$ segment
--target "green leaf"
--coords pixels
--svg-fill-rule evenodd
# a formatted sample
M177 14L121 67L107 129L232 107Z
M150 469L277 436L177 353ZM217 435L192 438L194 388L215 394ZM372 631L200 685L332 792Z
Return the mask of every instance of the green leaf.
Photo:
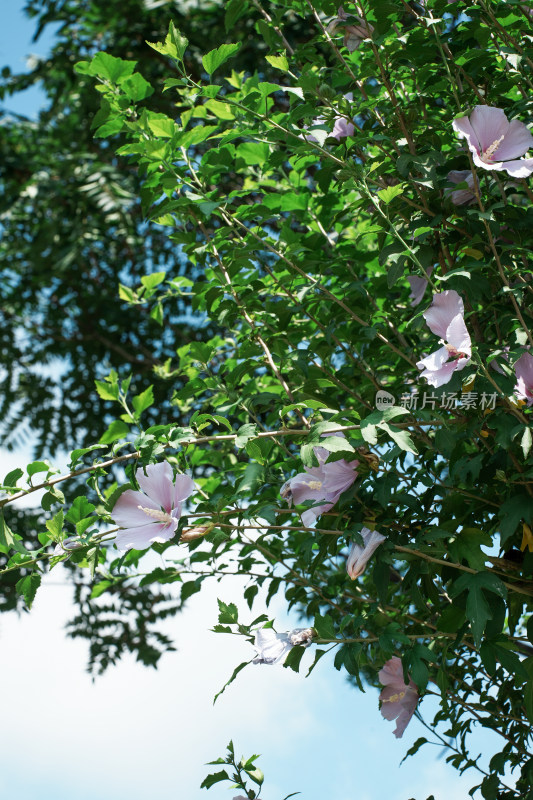
M151 114L147 121L148 126L154 135L161 138L171 138L179 129L175 122L164 114L159 115Z
M498 514L500 521L500 525L501 545L503 546L507 541L515 532L517 527L522 520L529 524L533 521L533 504L530 497L525 493L520 493L512 496L501 505Z
M336 639L337 635L331 617L327 614L323 616L315 615L313 627L315 628L320 639Z
M383 203L388 204L394 199L403 193L404 189L404 184L397 184L399 185L388 187L385 189L378 191L378 195L380 199Z
M270 55L266 55L265 58L273 67L287 73L289 69L288 61L285 55L276 56Z
M527 457L531 449L532 443L532 435L530 427L526 427L523 434L521 441L521 446L525 459Z
M250 439L257 435L257 426L252 423L247 423L238 428L237 435L235 441L235 445L238 450L242 449L247 443Z
M63 528L64 518L63 509L60 509L54 517L50 520L46 520L45 524L47 529L48 530L53 541L57 543L62 541L63 537L62 532Z
M245 770L248 776L256 783L261 786L264 781L264 775L262 771L256 767L245 768Z
M224 780L230 780L229 776L225 770L223 770L216 773L213 773L207 776L201 784L199 788L204 788L208 789L215 784Z
M86 454L95 450L100 449L106 449L105 445L98 445L92 445L86 448L82 448L73 450L70 455L70 462L69 467L71 470L74 469L78 461Z
M129 434L130 430L129 426L124 422L120 420L114 420L108 427L106 431L102 436L100 440L101 444L109 444L116 441L116 440L124 438Z
M485 552L480 549L482 545L488 547L492 546L492 537L488 532L477 529L469 528L465 528L458 534L456 539L449 546L449 550L454 560L461 562L464 558L470 567L476 570L484 570L486 566L487 556Z
M152 406L154 402L153 386L151 385L139 395L132 398L132 403L134 410L136 419L140 418L142 412Z
M165 40L164 44L147 42L148 45L155 50L160 53L168 56L175 60L181 61L188 45L188 39L181 34L172 21L169 23L169 30Z
M246 0L230 0L227 4L224 22L226 33L230 30L238 19L244 14L247 8Z
M30 609L35 598L36 593L41 583L41 575L38 573L33 572L33 573L19 580L16 585L17 592L22 595L28 608Z
M219 614L218 619L219 623L224 624L234 624L238 622L238 611L237 606L233 603L227 604L222 601L218 598Z
M3 485L9 487L15 487L19 479L24 475L24 471L20 468L16 468L9 472L6 476L3 482Z
M110 384L110 383L98 380L95 380L95 386L98 394L101 399L106 400L114 401L118 400L119 392L118 384ZM79 452L78 450L73 452Z
M121 89L128 98L134 102L138 102L152 95L154 90L148 81L143 76L138 73L134 73L120 83Z
M86 496L79 496L74 499L71 507L68 511L65 517L66 520L74 524L88 517L94 512L95 506L87 500Z
M388 434L400 448L405 451L415 454L419 453L416 448L408 431L406 430L402 430L389 426L386 422L378 423L378 427L386 431Z
M289 668L298 673L302 657L306 649L302 646L297 645L292 648L287 655L283 663L283 668Z
M218 698L225 690L235 679L241 670L247 666L249 662L243 662L236 667L232 674L230 678L223 686L215 696L213 700L213 704L215 704Z
M487 623L494 615L485 592L494 593L506 600L507 594L507 589L501 580L494 575L486 571L473 574L464 574L451 586L450 595L454 598L464 591L468 591L466 607L466 615L470 623L475 643L479 646Z
M145 276L141 277L141 283L149 293L164 281L166 277L166 272L162 271L160 272L155 272Z
M209 75L212 75L216 70L219 67L228 60L228 59L239 51L241 44L227 43L229 44L223 44L203 56L202 61L204 68Z
M253 496L263 481L265 472L264 468L260 463L252 462L246 465L244 476L240 482L236 490L236 495L247 494L245 495Z
M44 472L48 473L51 469L51 465L46 461L35 461L27 466L27 472L30 478L35 474L39 473Z
M5 521L3 514L0 514L0 553L8 554L11 549L16 549L16 542L15 537Z
M124 80L133 73L137 62L133 61L126 61L104 52L99 52L93 58L90 64L90 74L109 80L112 83L117 84Z

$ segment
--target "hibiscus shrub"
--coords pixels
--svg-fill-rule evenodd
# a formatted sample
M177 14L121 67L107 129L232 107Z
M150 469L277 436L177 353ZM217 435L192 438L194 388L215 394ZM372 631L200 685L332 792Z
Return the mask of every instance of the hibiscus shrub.
M79 550L94 569L96 595L138 584L144 556L152 544L160 553L179 544L179 567L156 568L141 584L169 583L183 602L221 572L253 573L244 598L262 614L250 625L239 620L237 606L220 602L219 632L239 632L256 645L249 661L298 667L306 647L320 658L333 646L334 665L354 681L381 686L381 712L401 736L413 714L424 714L424 695L438 696L440 705L431 726L458 769L478 769L477 787L484 798L532 797L533 627L528 621L533 602L533 459L532 455L533 337L531 248L533 213L530 92L533 78L531 8L526 2L364 0L339 7L327 0L283 0L268 4L231 0L226 11L227 40L203 55L200 80L186 67L187 40L172 23L165 41L149 44L169 66L164 89L175 99L176 113L169 117L150 105L151 87L132 63L102 52L76 66L79 74L94 80L103 100L94 122L95 137L115 137L112 145L140 171L144 212L151 225L164 228L195 280L161 271L119 286L120 302L147 307L163 327L185 293L191 295L194 312L216 322L219 334L175 349L175 357L156 367L175 409L175 424L143 426L143 413L154 404L150 390L129 398L127 375L112 374L96 388L103 401L117 401L117 416L100 442L109 452L75 451L72 473L89 475L88 495L64 516L51 480L50 518L40 551L29 552L4 523L0 547L11 554L8 570L26 570L17 585L30 604L39 582L32 566L74 558ZM308 621L309 628L277 633L264 613L266 601L279 594ZM498 734L503 748L479 764L468 755L473 720ZM250 17L264 54L253 74L232 69L232 62L250 34ZM6 502L29 491L18 472L5 480ZM129 484L109 486L104 480L115 465L124 465ZM309 30L307 40L294 42L286 23L295 19ZM278 81L264 80L265 65L278 71Z

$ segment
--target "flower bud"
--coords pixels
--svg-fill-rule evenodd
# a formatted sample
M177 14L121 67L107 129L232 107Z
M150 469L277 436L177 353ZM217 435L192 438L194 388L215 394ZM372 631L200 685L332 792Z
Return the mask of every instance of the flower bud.
M215 527L214 523L210 523L206 525L202 525L190 528L186 528L181 532L180 542L188 542L193 541L206 535Z

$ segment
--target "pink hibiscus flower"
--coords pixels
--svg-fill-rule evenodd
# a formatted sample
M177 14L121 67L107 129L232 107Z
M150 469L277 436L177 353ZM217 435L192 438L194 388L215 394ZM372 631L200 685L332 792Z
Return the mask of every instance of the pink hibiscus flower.
M369 559L377 548L386 538L385 536L363 526L361 533L363 539L364 547L354 542L351 547L346 566L349 577L353 580L360 576L363 572Z
M335 119L333 128L328 137L334 138L338 141L349 136L353 136L355 131L355 125L342 116L337 116ZM307 133L301 138L314 142L318 141L316 136L311 133ZM313 120L313 126L321 125L325 122L324 117L321 116ZM353 99L353 93L349 92L342 97L352 103Z
M454 205L465 205L476 201L474 190L474 178L472 172L469 170L460 170L458 171L450 171L447 177L449 181L455 184L466 182L469 188L467 189L460 189L452 191L448 190L446 192L446 196L449 197Z
M330 453L325 448L318 446L313 448L316 457L319 463L319 467L312 467L288 480L282 487L280 492L281 496L297 504L310 500L317 502L324 501L321 505L315 506L304 511L301 516L303 522L306 527L312 526L320 515L330 510L339 499L342 493L347 490L357 478L356 468L359 464L358 459L348 462L344 459L329 463L325 463ZM340 433L335 435L344 436Z
M489 170L505 170L510 175L516 178L525 178L533 172L533 158L521 158L533 145L533 136L523 122L516 120L509 122L503 110L485 105L477 105L469 117L464 116L453 121L453 128L460 137L465 138L476 166Z
M362 18L355 14L351 15L347 14L342 6L338 8L337 15L329 24L327 29L329 33L334 33L339 24L344 27L344 34L343 43L351 53L359 48L363 40L371 37L374 30L373 26L365 22ZM344 24L350 17L354 18L357 24Z
M515 372L517 379L517 383L514 388L515 394L520 400L525 401L528 407L533 405L533 356L528 352L524 352L520 358L515 362Z
M155 542L166 542L174 536L181 513L181 502L190 496L194 490L194 483L191 478L185 475L177 475L174 480L171 466L166 462L146 466L146 476L142 467L136 471L136 479L142 491L127 490L118 498L111 515L118 526L125 529L118 532L116 538L116 546L123 552L133 548L140 550L145 549Z
M394 731L396 738L401 738L416 709L419 697L416 684L410 679L407 685L404 680L402 663L399 657L393 656L379 672L378 677L384 688L380 693L381 711L382 716L389 721L396 720L396 727Z
M429 384L435 387L439 387L449 382L454 372L461 370L470 362L472 352L471 347L471 340L464 321L464 308L462 300L456 291L448 290L434 295L432 305L423 315L429 328L434 334L438 335L443 346L436 351L417 362L416 366L423 371L421 376L426 378Z
M409 297L411 298L411 306L416 307L422 300L428 284L428 280L424 278L415 275L406 276L411 289ZM429 266L426 271L429 276L433 273L433 267Z

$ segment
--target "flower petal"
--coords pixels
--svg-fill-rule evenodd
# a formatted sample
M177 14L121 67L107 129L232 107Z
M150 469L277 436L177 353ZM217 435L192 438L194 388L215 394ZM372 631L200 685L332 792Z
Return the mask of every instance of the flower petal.
M146 475L141 467L136 472L136 478L142 490L169 514L172 508L173 492L173 475L171 466L165 461L154 464L146 466Z
M476 153L480 153L480 147L479 142L470 122L468 117L464 116L453 120L452 126L453 128L460 138L466 138L468 146L471 152Z
M442 368L442 367L448 360L449 356L449 352L446 347L442 347L417 362L416 366L420 369L424 369L430 372L434 372Z
M512 120L502 142L497 148L494 153L495 160L500 161L504 161L518 158L524 155L533 145L533 136L525 124L518 120Z
M193 480L188 475L180 474L176 476L174 484L173 507L174 507L179 503L188 498L195 490L195 485Z
M305 527L311 527L316 523L317 517L329 511L333 507L334 503L326 503L321 505L310 508L305 510L301 515L302 522L303 522Z
M448 290L434 295L432 304L423 315L430 330L442 339L446 339L446 332L453 319L459 314L464 315L464 308L463 301L455 290Z
M533 404L533 356L525 351L515 364L515 372L517 379L517 383L515 387L515 393L519 399L526 401L529 406Z
M431 371L427 370L421 373L421 377L425 377L429 385L437 388L449 382L454 372L455 371L464 368L468 362L467 358L460 360L450 361L442 366L440 369ZM460 366L460 361L465 362Z
M256 631L254 645L257 651L257 654L252 661L252 663L259 664L275 664L285 657L293 647L287 634L276 633L272 628L264 628Z
M349 122L342 117L338 117L335 122L333 129L331 133L331 137L335 138L339 141L343 138L354 135L355 128L353 123Z
M323 469L324 477L323 488L325 497L328 501L335 502L339 499L340 495L345 491L353 484L357 477L357 472L355 468L358 466L359 462L355 460L351 462L341 459L341 460L324 464ZM332 496L335 496L335 501Z
M426 278L413 275L406 277L411 289L409 297L411 298L411 306L416 307L422 300L428 284L428 280ZM431 276L434 267L430 266L426 270L428 276Z
M142 526L118 531L116 536L115 543L118 549L124 552L132 549L143 550L149 547L152 543L158 542L162 543L168 541L173 537L177 524L177 519L176 524L172 525L161 523L152 523Z
M485 169L489 171L501 171L506 169L506 162L491 162L486 161L482 159L474 152L473 157L474 163L480 168ZM508 163L515 163L513 162L507 162Z
M385 536L369 529L365 527L362 529L361 534L363 539L364 547L354 542L352 545L347 561L347 570L348 574L352 580L360 576L363 572L369 559L377 548L386 538Z
M502 162L502 169L505 169L510 176L517 178L525 178L533 173L533 158L529 158L525 159L521 159L510 161Z
M468 333L462 314L457 314L450 323L446 332L445 340L450 344L458 351L471 357L471 339Z
M121 527L132 527L143 526L149 522L149 517L140 509L144 507L156 510L160 510L160 506L143 493L138 491L131 490L127 490L118 499L111 513L113 520Z
M297 474L289 482L293 500L295 504L299 504L307 500L312 500L316 501L324 499L324 493L323 489L324 475L322 467L315 468L311 467L306 472Z
M503 110L498 108L485 105L479 105L475 107L470 116L470 123L482 151L486 151L490 146L503 136L507 135L510 125Z

